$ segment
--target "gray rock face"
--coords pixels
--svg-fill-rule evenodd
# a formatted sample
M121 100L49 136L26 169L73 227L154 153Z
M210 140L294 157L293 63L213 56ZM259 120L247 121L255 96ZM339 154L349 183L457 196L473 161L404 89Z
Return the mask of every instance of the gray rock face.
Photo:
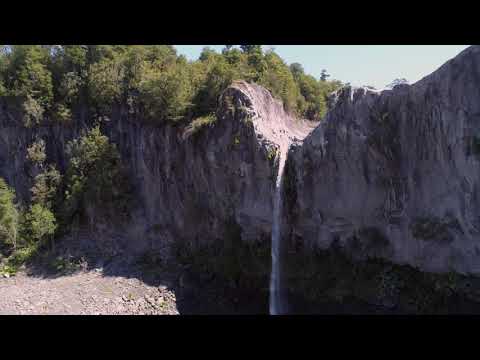
M244 82L235 82L221 97L216 115L217 119L213 124L205 126L194 133L190 130L169 125L155 128L130 121L121 120L112 122L112 127L107 130L112 141L118 144L122 157L129 166L141 205L135 216L135 224L130 224L127 230L131 233L125 239L144 238L155 246L184 241L200 244L215 240L229 242L228 233L232 225L236 224L240 227L242 241L249 242L261 240L268 242L272 226L273 195L278 164L277 151L285 151L291 142L299 142L314 128L310 123L295 119L284 111L282 103L272 98L271 94L262 87ZM143 247L137 239L134 246Z
M138 122L123 120L115 121L107 131L111 140L117 144L124 160L130 170L140 204L134 216L134 224L129 224L126 239L147 239L154 246L164 246L170 243L186 241L197 245L218 239L223 241L231 225L238 224L242 230L242 241L253 241L266 236L270 230L272 206L271 194L274 187L275 159L268 156L274 144L257 132L248 117L252 116L247 96L233 87L221 99L215 123L207 125L193 133L183 128L169 125L158 127L146 126ZM147 246L137 240L128 246L139 248ZM261 135L264 141L256 140Z
M461 273L480 274L480 46L472 46L431 74L413 85L402 85L380 92L362 88L343 88L331 98L333 106L322 123L305 139L303 146L292 146L287 162L285 199L291 233L291 244L297 242L325 249L336 243L354 258L380 257L401 264L409 264L425 271L444 272L453 270Z

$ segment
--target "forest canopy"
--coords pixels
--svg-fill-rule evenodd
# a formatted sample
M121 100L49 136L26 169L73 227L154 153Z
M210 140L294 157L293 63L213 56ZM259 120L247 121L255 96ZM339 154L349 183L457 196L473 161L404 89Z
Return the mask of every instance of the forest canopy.
M225 46L220 54L206 46L197 61L189 61L182 55L178 55L174 47L168 45L2 45L0 49L0 96L16 96L24 99L25 125L32 126L45 117L59 121L70 121L77 105L86 105L97 115L107 115L115 104L127 106L130 112L142 118L157 122L187 120L205 116L215 111L219 94L235 80L244 80L262 85L271 91L274 96L282 100L287 110L314 121L319 121L326 112L326 96L342 85L338 80L329 81L327 72L323 71L319 79L305 73L302 66L296 63L289 65L272 49L264 51L260 45Z

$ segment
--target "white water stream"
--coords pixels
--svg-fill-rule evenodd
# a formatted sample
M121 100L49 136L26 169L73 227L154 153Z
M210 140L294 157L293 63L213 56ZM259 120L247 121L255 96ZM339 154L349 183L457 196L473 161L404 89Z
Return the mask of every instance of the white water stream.
M269 313L272 315L277 315L281 314L282 306L280 292L280 252L282 213L282 195L283 173L286 160L286 151L280 148L279 155L279 163L274 197L274 201L272 225L271 245L272 263L270 286L270 296Z

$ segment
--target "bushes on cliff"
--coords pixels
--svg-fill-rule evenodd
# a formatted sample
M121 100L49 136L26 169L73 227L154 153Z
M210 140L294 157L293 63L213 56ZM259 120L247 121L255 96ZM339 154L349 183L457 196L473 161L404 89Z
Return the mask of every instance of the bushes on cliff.
M56 204L57 193L61 183L61 176L59 172L54 165L50 165L43 170L40 174L35 177L35 181L33 186L31 190L32 196L32 200L35 204L39 204L49 209L53 209Z
M19 213L14 202L15 198L15 194L14 190L10 188L4 180L5 179L0 178L0 246L9 245L15 247L17 243L18 232L19 228Z
M33 143L27 150L27 160L37 168L39 173L34 179L34 184L31 189L32 195L31 201L27 206L20 204L14 203L15 195L14 191L8 187L4 180L0 178L0 250L10 254L6 266L1 269L3 272L14 273L17 267L27 261L43 246L53 239L57 228L57 222L55 214L56 197L61 179L60 174L53 165L46 166L45 144L42 139Z
M11 274L15 273L18 267L30 259L36 252L39 246L43 245L44 240L53 236L56 228L56 223L55 218L52 212L38 204L32 205L27 213L23 212L19 205L14 202L15 194L13 190L9 188L4 180L0 177L0 251L9 254L6 264L0 269L0 272Z
M64 222L69 223L76 215L81 219L88 220L91 224L95 220L90 210L103 210L121 214L127 211L129 188L128 180L123 170L119 154L115 145L110 143L108 138L102 134L98 126L91 129L84 135L68 144L69 163L65 176L65 196L61 214Z
M41 246L53 239L57 226L57 220L55 214L56 208L58 204L58 192L61 182L61 176L55 165L51 164L47 166L46 161L45 142L39 139L27 148L27 160L38 169L39 173L35 176L33 185L31 189L31 201L27 211L24 214L22 221L21 239L25 246Z
M27 160L37 168L39 172L34 179L34 184L31 190L33 204L38 204L48 209L53 209L56 201L58 190L60 186L62 177L55 165L51 164L47 166L46 162L45 143L43 140L38 140L27 148Z
M55 216L52 211L38 203L31 206L25 216L25 223L23 229L23 238L30 244L40 244L52 238L57 227L57 222Z

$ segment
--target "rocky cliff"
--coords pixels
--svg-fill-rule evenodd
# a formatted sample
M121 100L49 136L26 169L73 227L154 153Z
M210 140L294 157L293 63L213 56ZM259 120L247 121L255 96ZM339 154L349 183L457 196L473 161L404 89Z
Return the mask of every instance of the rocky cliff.
M400 85L390 90L375 91L365 88L346 87L331 96L331 109L322 122L304 141L302 146L294 146L290 149L285 172L285 206L289 231L287 235L288 251L285 260L290 289L316 298L324 296L337 299L351 297L375 304L394 306L412 311L452 311L460 309L459 299L472 298L472 292L478 293L478 284L472 278L480 273L479 231L480 227L480 147L480 46L472 46L414 85Z
M329 112L318 126L294 118L263 87L236 81L220 98L214 121L187 126L171 124L150 125L132 116L123 107L116 107L109 118L102 122L102 131L117 145L133 185L136 202L129 221L121 225L99 224L79 239L81 243L107 246L129 253L159 250L201 267L210 262L217 272L227 272L236 283L259 277L259 286L266 291L270 272L270 254L275 185L281 155L288 153L283 180L281 239L287 250L282 256L285 265L282 271L292 275L289 281L305 280L308 288L333 288L311 275L321 267L324 274L342 264L346 267L326 282L337 285L350 276L349 290L353 288L355 263L373 260L388 263L374 269L381 279L383 299L398 296L397 290L385 290L385 267L408 265L414 271L476 275L480 274L480 249L478 242L480 227L480 47L474 45L414 85L400 85L384 91L345 87L332 96ZM2 99L0 110L0 176L15 188L20 199L27 200L35 171L26 163L26 148L39 137L46 141L48 159L64 171L66 162L65 145L92 123L85 111L78 111L77 119L69 125L47 125L24 128L16 99ZM373 298L363 290L356 292L366 298ZM309 256L318 252L324 255L318 258ZM342 258L330 258L338 252Z
M293 237L301 238L303 242L325 249L335 242L355 258L380 257L401 264L408 264L427 271L442 272L453 271L478 274L480 270L479 232L480 228L480 155L478 146L480 138L480 46L469 48L430 75L413 85L400 85L391 90L377 92L362 88L344 88L334 95L333 107L319 127L306 138L303 146L292 149L289 159L290 192L294 195L288 203Z
M93 228L85 226L78 231L74 231L64 239L67 246L84 249L97 248L109 253L140 254L146 252L160 252L166 257L176 257L188 265L194 262L204 270L212 262L216 272L228 272L229 278L238 281L245 270L251 278L261 278L261 287L267 292L270 269L270 235L272 226L273 196L280 152L286 153L289 144L302 139L314 127L307 122L299 121L285 111L281 102L274 99L268 91L259 86L236 81L220 98L214 120L207 123L153 125L130 115L125 108L115 107L111 115L101 122L102 131L117 146L133 187L134 202L131 209L130 220L120 223L111 218L108 222L97 222ZM23 125L21 108L17 99L3 99L0 114L0 175L16 190L19 200L26 203L36 170L26 159L28 145L39 139L46 140L47 162L54 163L64 172L67 163L66 144L94 123L81 108L72 124L50 124L46 118L41 126L27 128Z

